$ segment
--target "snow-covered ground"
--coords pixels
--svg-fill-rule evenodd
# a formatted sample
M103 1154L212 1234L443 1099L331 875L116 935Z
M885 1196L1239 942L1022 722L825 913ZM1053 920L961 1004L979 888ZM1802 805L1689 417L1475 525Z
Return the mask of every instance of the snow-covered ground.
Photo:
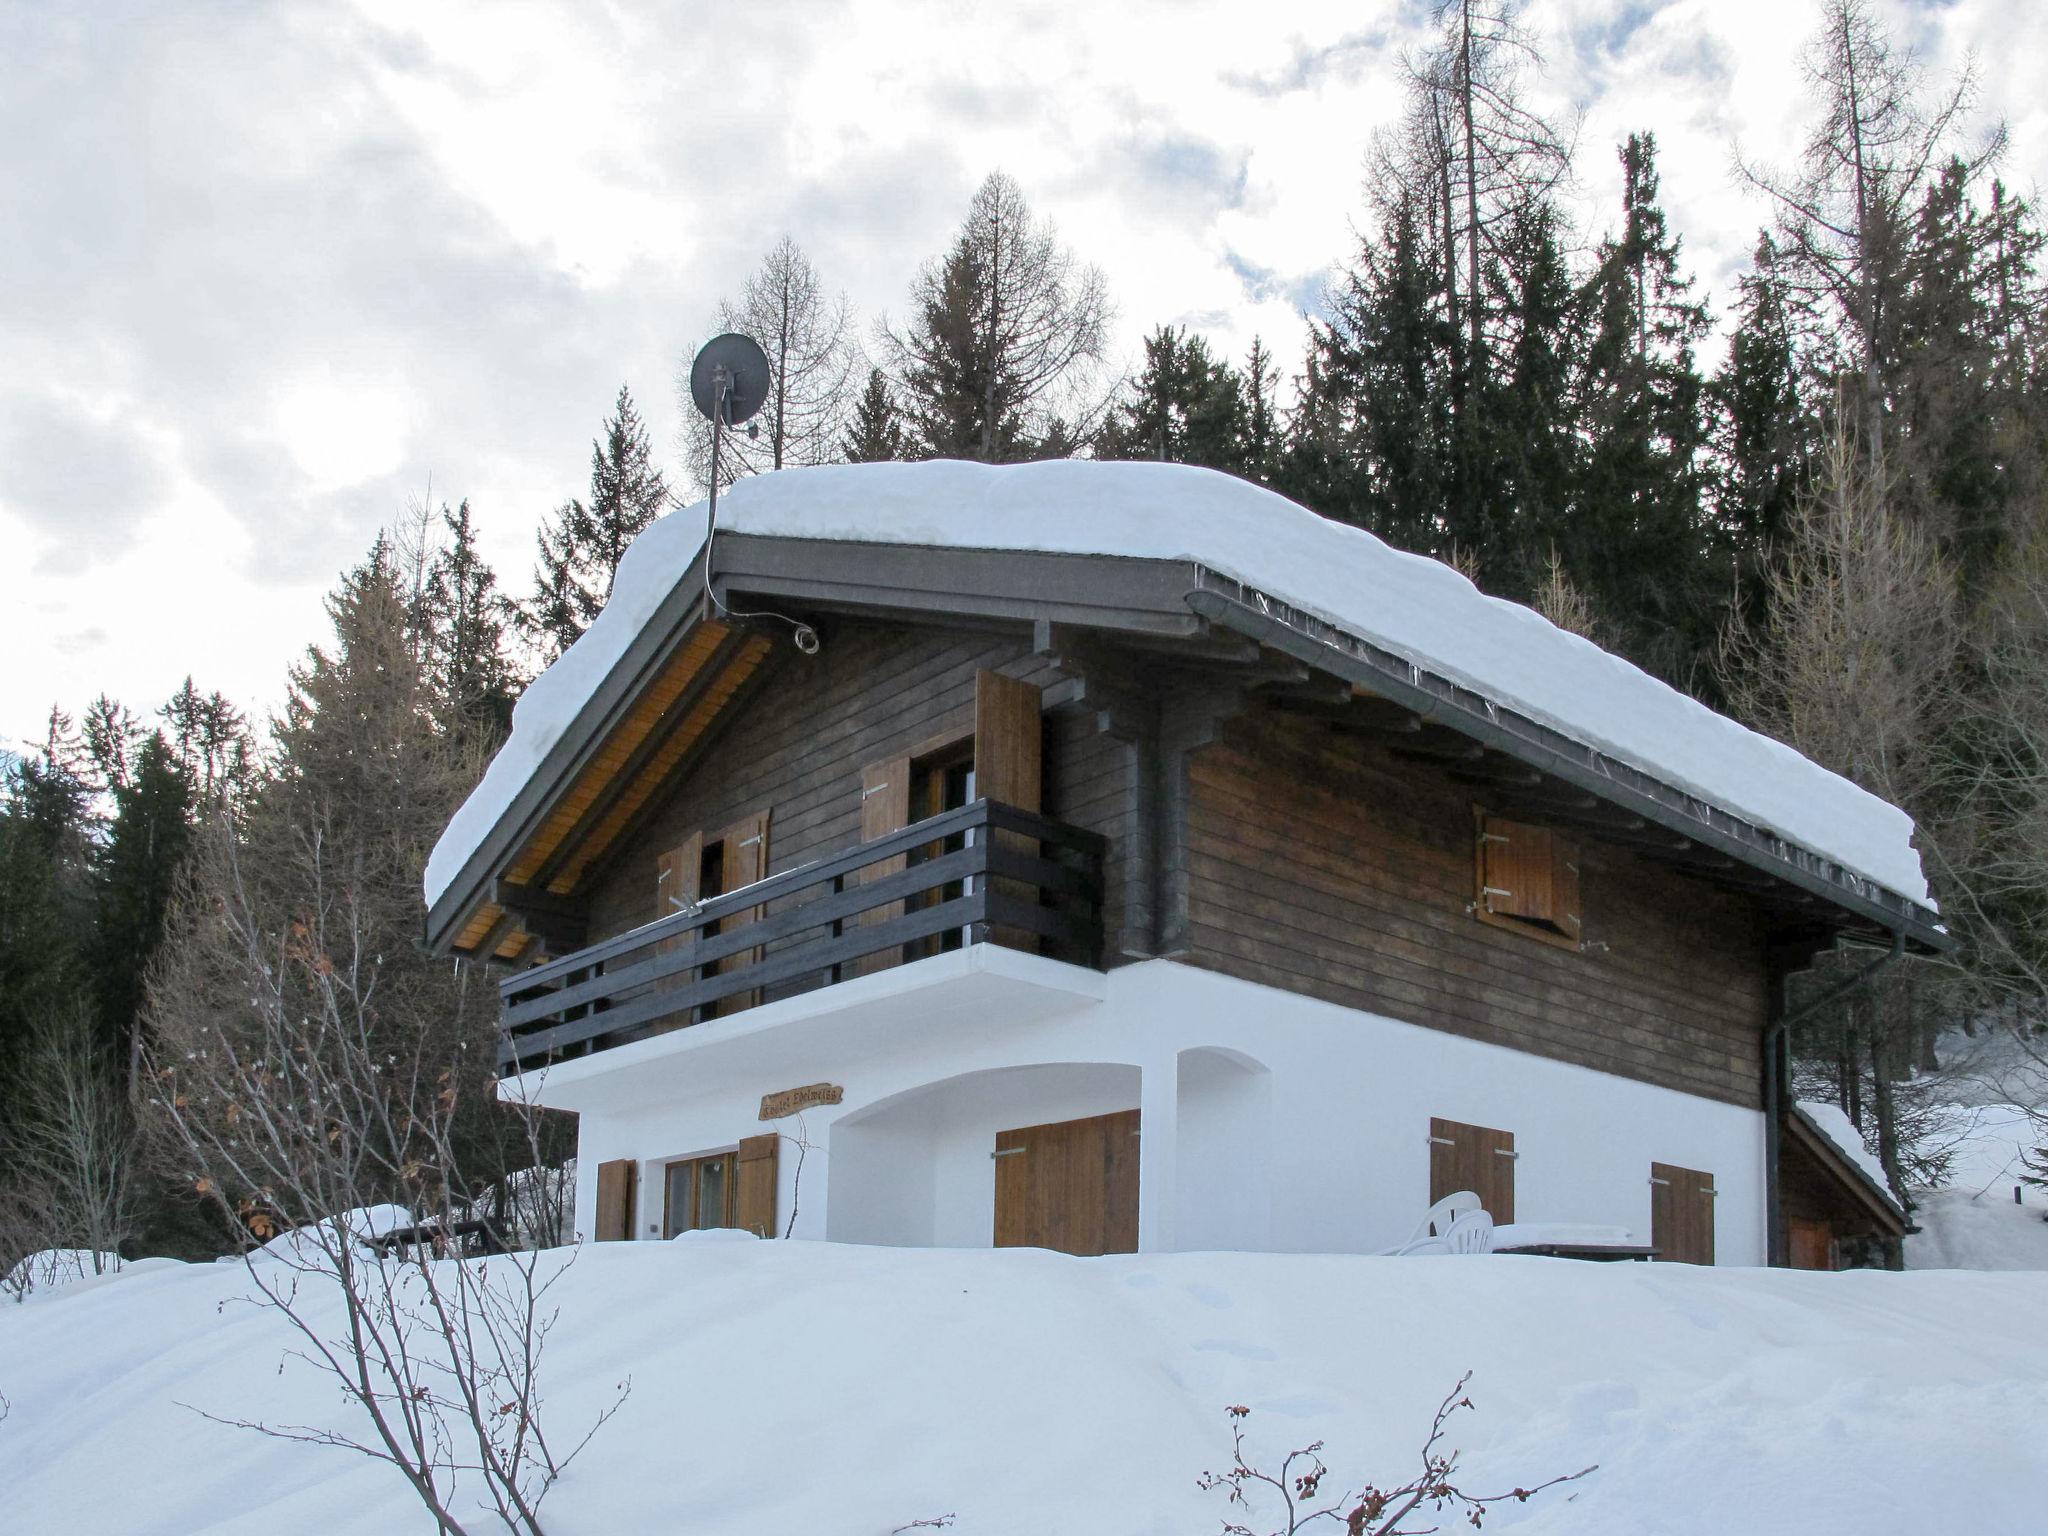
M2010 1105L1955 1105L1946 1113L1947 1128L1938 1139L1952 1144L1953 1158L1943 1186L1914 1192L1914 1222L1921 1230L1906 1238L1906 1261L1909 1269L2026 1269L2048 1271L2048 1190L2023 1183L2022 1151L2039 1144L2041 1134L2021 1110Z
M1266 1255L1187 1255L1080 1260L1034 1251L927 1251L702 1239L587 1247L564 1279L546 1396L560 1434L595 1412L630 1374L631 1398L544 1506L551 1536L772 1532L873 1536L949 1514L959 1536L1216 1532L1226 1509L1194 1479L1228 1463L1227 1404L1249 1405L1248 1451L1265 1462L1320 1438L1337 1482L1353 1475L1405 1477L1437 1399L1468 1368L1477 1412L1455 1421L1470 1484L1495 1490L1600 1463L1584 1483L1488 1518L1488 1529L1595 1536L1916 1530L1986 1536L2041 1532L2048 1477L2048 1274L1815 1274L1490 1257L1421 1259ZM151 1261L0 1311L0 1532L388 1534L428 1529L394 1473L349 1455L210 1424L194 1410L318 1423L346 1423L338 1392L282 1357L290 1342L274 1314L232 1303L250 1284L241 1268Z

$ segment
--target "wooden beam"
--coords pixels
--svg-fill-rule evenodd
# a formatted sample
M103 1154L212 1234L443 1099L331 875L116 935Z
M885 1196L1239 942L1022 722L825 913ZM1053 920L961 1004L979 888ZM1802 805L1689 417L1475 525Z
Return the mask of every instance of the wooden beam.
M581 872L584 883L600 877L624 851L638 848L651 821L658 816L682 780L739 716L751 696L763 686L764 679L774 671L772 651L738 686L702 732L658 780L606 848L596 852Z
M528 884L544 888L581 850L583 844L635 782L645 766L749 642L750 636L735 630L726 635L671 704L653 724L622 765L541 864Z

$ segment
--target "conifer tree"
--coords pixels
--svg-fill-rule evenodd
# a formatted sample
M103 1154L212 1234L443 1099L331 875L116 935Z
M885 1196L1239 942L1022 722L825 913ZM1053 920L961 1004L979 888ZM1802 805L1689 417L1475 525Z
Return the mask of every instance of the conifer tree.
M1397 195L1385 210L1379 235L1362 243L1359 260L1331 293L1331 319L1312 327L1309 359L1290 433L1282 479L1285 489L1326 515L1366 528L1402 548L1439 555L1448 551L1449 357L1433 261L1416 199Z
M479 549L469 503L465 498L455 510L441 509L445 540L433 556L426 578L426 599L422 620L430 635L426 649L428 682L434 696L436 716L445 729L474 739L480 745L493 748L508 730L520 682L505 649L512 606L497 590L497 576Z
M1276 400L1278 373L1271 355L1262 338L1255 335L1241 371L1245 404L1245 418L1237 472L1262 484L1271 483L1276 473L1282 445L1281 427Z
M42 1023L73 1002L86 983L90 893L85 824L89 787L63 760L47 751L34 758L13 759L0 774L0 1129L19 1109L13 1094L23 1062ZM53 744L64 739L53 729Z
M871 368L865 388L855 405L840 446L841 457L848 463L886 462L905 459L909 447L899 412L892 397L886 377L880 368Z
M1503 239L1503 253L1496 272L1510 337L1485 415L1491 433L1486 458L1493 465L1492 520L1466 519L1490 530L1481 572L1490 590L1541 598L1561 589L1559 544L1569 542L1578 507L1581 425L1574 412L1573 390L1585 350L1579 336L1584 310L1562 248L1557 210L1547 199L1533 199L1515 210ZM1560 597L1560 612L1571 609Z
M1146 365L1103 427L1096 446L1097 456L1108 459L1151 459L1235 471L1243 462L1246 413L1243 382L1229 365L1213 359L1202 337L1189 335L1184 327L1161 326L1144 341Z
M1760 234L1749 272L1739 278L1735 327L1724 362L1711 384L1714 441L1711 537L1720 567L1731 575L1736 620L1751 625L1762 619L1765 560L1789 532L1797 505L1809 491L1817 442L1817 417L1806 399L1787 294L1778 273L1776 246L1768 231Z
M918 456L974 459L993 463L1059 455L1093 436L1100 408L1086 389L1104 346L1111 309L1100 269L1079 264L1048 223L1034 216L1015 181L997 171L984 180L949 251L924 268L912 285L910 323L901 331L882 331L904 395Z
M217 1031L262 1038L253 998L276 986L310 984L327 964L349 969L349 997L368 1000L368 1012L351 1023L369 1039L395 1041L394 1054L410 1061L424 1045L449 1073L441 1088L458 1097L471 1145L488 1147L501 1128L486 1084L496 1023L494 991L469 964L430 957L420 950L420 880L427 854L473 779L473 760L460 739L440 727L434 682L414 660L406 585L381 534L364 561L345 575L325 602L332 634L294 667L261 774L236 814L203 821L196 832L190 889L175 913L149 984L146 1019L156 1059L176 1062ZM261 949L253 953L220 918L230 908L260 936ZM309 966L295 949L315 933L332 949ZM295 963L272 966L264 954L290 951ZM317 998L286 1003L317 1017Z
M1929 186L1955 154L1977 89L1969 67L1935 91L1914 53L1889 31L1871 0L1825 0L1821 25L1809 41L1803 61L1809 92L1821 111L1799 163L1789 170L1744 160L1743 173L1773 203L1784 273L1800 290L1837 349L1841 374L1855 386L1842 392L1873 475L1902 469L1890 439L1888 397L1900 353L1899 308L1909 276L1910 223ZM1967 175L1993 164L2005 145L2005 129L1999 123L1963 156Z
M1707 310L1680 269L1680 246L1659 206L1654 137L1632 133L1619 151L1623 174L1623 224L1604 245L1589 291L1591 335L1581 388L1581 425L1587 444L1577 508L1560 548L1565 564L1614 627L1618 646L1644 667L1684 687L1712 642L1717 621L1708 607L1703 516L1703 387L1695 349L1711 328Z
M648 434L626 386L621 386L612 415L605 420L602 437L593 442L589 501L573 499L559 507L539 532L534 597L524 610L525 624L551 660L569 648L607 603L619 563L629 545L667 506L667 483L652 462Z
M170 750L190 780L199 806L207 808L245 786L254 765L247 724L241 712L219 691L201 695L189 674L176 694L159 710Z
M158 946L189 842L194 796L191 780L160 732L152 732L135 752L133 775L114 790L115 811L107 840L95 864L94 976L100 1040L123 1075L131 1076L141 1048L138 1026L147 969Z

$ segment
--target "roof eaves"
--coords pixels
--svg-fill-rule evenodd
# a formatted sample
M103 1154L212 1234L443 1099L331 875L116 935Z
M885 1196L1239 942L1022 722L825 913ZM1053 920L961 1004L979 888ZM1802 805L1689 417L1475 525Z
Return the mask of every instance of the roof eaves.
M1198 568L1196 585L1186 600L1195 613L1342 677L1657 824L1769 874L1891 932L1902 932L1922 952L1946 952L1956 943L1932 912L1855 872L1373 644L1298 608L1208 568Z
M1839 1179L1849 1185L1878 1216L1894 1227L1896 1235L1902 1234L1906 1224L1905 1212L1889 1188L1872 1178L1868 1171L1847 1155L1807 1112L1794 1102L1788 1105L1787 1125L1795 1132L1803 1147Z

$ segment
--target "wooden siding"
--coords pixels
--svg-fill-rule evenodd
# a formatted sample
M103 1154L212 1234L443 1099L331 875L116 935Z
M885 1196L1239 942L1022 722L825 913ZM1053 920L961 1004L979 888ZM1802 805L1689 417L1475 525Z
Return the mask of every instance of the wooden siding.
M1762 919L1752 903L1588 838L1581 844L1584 950L1568 951L1478 921L1473 912L1473 805L1477 792L1453 782L1444 771L1323 730L1314 723L1264 710L1241 718L1191 765L1189 852L1190 963L1353 1007L1748 1107L1759 1105L1767 987Z
M647 922L652 908L659 855L696 831L715 829L756 811L769 814L768 873L779 873L854 846L861 838L863 770L885 758L930 746L950 732L966 737L974 730L975 673L986 667L1043 686L1059 680L1050 664L1034 655L1028 634L847 621L829 626L820 655L805 659L780 646L758 689L729 718L631 846L618 849L592 877L588 899L592 942ZM1092 715L1046 720L1046 815L1115 837L1128 810L1128 746L1095 733ZM1108 900L1113 955L1121 893L1114 885Z

